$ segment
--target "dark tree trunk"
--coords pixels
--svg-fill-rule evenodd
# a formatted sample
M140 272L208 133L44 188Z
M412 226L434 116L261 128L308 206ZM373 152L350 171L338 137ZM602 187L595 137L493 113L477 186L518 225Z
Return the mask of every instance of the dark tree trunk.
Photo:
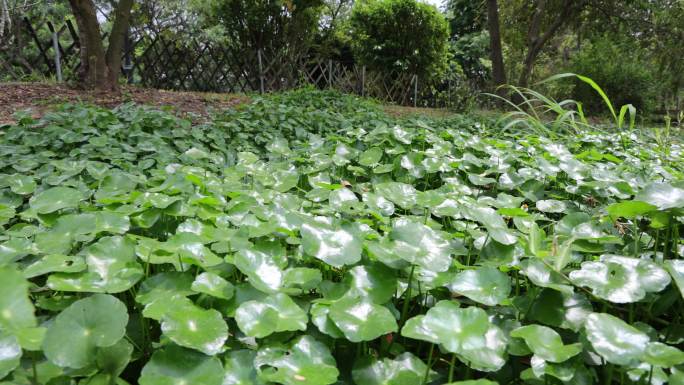
M497 94L502 96L505 94L504 90L498 87L506 84L506 77L503 59L500 31L498 4L497 0L487 0L488 24L490 39L490 58L492 62L492 75L494 83L497 88Z
M105 58L108 69L108 84L117 86L121 68L122 53L127 32L130 24L131 9L135 0L119 0L118 4L115 11L115 18L109 38L109 44Z
M528 87L530 79L535 62L538 56L547 42L556 34L565 23L571 21L576 14L581 11L585 4L585 1L567 0L563 0L561 11L555 17L544 33L541 32L542 21L546 10L547 0L537 0L535 6L535 11L529 26L527 40L527 53L523 63L523 69L519 77L518 85L522 87Z
M130 18L130 13L134 0L120 0L114 12L115 16L114 22L108 43L108 48L105 52L95 6L92 0L69 0L79 31L81 66L79 76L81 87L89 89L114 90L118 89L118 78L120 73L122 49L126 32L129 26Z

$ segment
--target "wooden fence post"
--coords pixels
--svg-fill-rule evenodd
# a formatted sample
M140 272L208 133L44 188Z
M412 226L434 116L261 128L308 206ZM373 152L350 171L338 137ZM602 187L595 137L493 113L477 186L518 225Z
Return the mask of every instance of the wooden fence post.
M333 88L333 81L332 77L333 71L333 64L332 59L329 59L328 62L328 73L329 71L328 78L328 86L329 88Z
M127 30L124 41L124 59L123 66L124 74L126 75L128 84L133 84L134 81L133 76L133 67L131 55L132 45L130 37L130 30Z
M260 47L257 51L258 63L259 76L260 84L260 93L262 94L265 92L264 87L264 76L263 72L262 59L261 50Z
M52 39L54 54L54 58L57 80L60 84L63 80L62 78L61 63L59 45L58 38L58 34L55 30L52 34Z
M417 107L417 101L418 83L418 76L416 75L414 75L414 107Z
M361 96L364 97L365 95L365 83L366 67L364 64L362 67L361 92Z
M451 108L451 79L448 79L448 93L447 108Z

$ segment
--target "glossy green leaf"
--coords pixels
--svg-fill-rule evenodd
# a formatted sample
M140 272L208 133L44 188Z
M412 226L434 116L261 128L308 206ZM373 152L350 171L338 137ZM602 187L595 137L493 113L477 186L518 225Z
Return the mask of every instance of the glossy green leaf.
M126 307L121 301L110 295L102 294L96 294L77 301L58 314L47 330L43 344L43 350L48 359L58 366L76 368L82 368L94 362L96 352L98 347L109 347L118 342L125 335L125 328L128 321L128 315Z
M412 185L396 182L389 182L375 185L375 192L379 195L399 206L405 209L409 209L416 205L418 192Z
M638 201L625 201L623 202L615 203L606 207L606 210L611 217L615 219L621 217L625 218L630 219L634 218L638 216L642 216L656 209L656 206L644 202Z
M460 308L456 303L444 300L439 302L424 315L419 315L409 319L401 330L401 334L405 337L422 340L441 345L445 349L450 352L455 353L468 365L479 370L488 371L495 371L501 368L505 363L506 340L501 329L489 322L488 317L484 310L474 307Z
M36 182L32 177L24 175L15 174L10 176L6 180L10 187L11 191L17 194L25 195L33 193L37 186Z
M58 254L51 254L40 257L36 261L25 267L23 273L26 278L30 278L54 272L63 272L70 273L84 271L87 267L85 260L82 256L69 256Z
M644 361L652 365L668 368L679 365L684 364L684 352L674 347L658 342L650 342L645 349Z
M511 290L511 285L509 277L497 269L490 267L481 267L475 270L466 270L461 272L454 276L453 280L448 284L448 288L453 292L463 295L477 302L490 306L494 306L500 303L507 298Z
M4 331L0 331L0 379L5 377L10 373L19 365L22 355L22 350L15 336L9 334Z
M256 368L254 366L254 360L256 356L256 352L249 350L238 350L227 353L224 362L225 375L223 380L222 385L265 385L266 383L259 379Z
M679 289L682 298L684 298L684 260L667 260L664 267L670 274L676 285Z
M644 202L655 206L660 210L665 210L675 208L680 208L684 207L684 188L675 187L668 183L652 183L643 189L640 193L635 196L635 200Z
M582 347L580 343L564 345L559 334L552 329L548 327L537 325L528 325L515 329L510 333L511 337L522 338L535 355L545 361L556 363L561 363L578 354L582 351Z
M0 329L11 331L15 331L26 328L31 328L37 326L37 322L34 313L35 309L33 304L29 298L29 282L23 277L21 273L13 269L6 267L0 267L0 300Z
M650 339L646 334L621 320L611 315L603 313L592 313L587 318L585 326L587 337L595 351L607 361L619 365L628 365L638 361L645 352Z
M47 285L53 290L62 291L93 292L118 293L129 289L141 279L144 275L143 269L137 261L135 254L135 244L127 238L115 236L113 237L104 237L84 250L82 254L88 267L87 272L77 273L56 273L49 276Z
M344 228L328 228L322 224L320 226L308 224L304 224L301 229L302 244L306 253L319 259L332 266L339 267L356 263L361 259L361 242L357 235L350 231Z
M346 297L331 304L328 316L344 335L349 340L353 342L368 341L375 339L385 334L397 331L398 327L395 318L387 308L373 303L367 298L360 298Z
M211 296L223 299L230 299L234 293L234 286L219 275L209 272L205 272L198 275L192 283L191 289L197 292L207 294Z
M335 360L326 346L308 335L303 335L293 340L288 346L267 346L259 350L254 361L254 365L257 369L259 378L264 381L287 385L326 385L336 382L339 374Z
M448 240L440 233L421 223L407 219L402 218L394 222L392 229L391 236L394 242L393 251L401 258L409 262L420 266L431 271L442 272L448 270L451 264L451 246Z
M406 352L401 354L394 359L385 358L381 360L371 357L363 357L355 363L352 372L352 377L356 385L399 385L418 384L422 383L425 378L425 374L428 370L427 365L417 357L409 352ZM430 382L436 379L437 373L430 369L426 382Z
M239 327L245 335L262 338L276 332L286 331L305 330L308 322L308 318L305 312L288 296L282 293L278 293L269 296L261 300L255 300L244 302L237 308L235 316L236 321Z
M536 207L539 211L549 213L561 213L566 210L566 206L564 202L556 200L541 200L536 202Z
M96 361L97 366L101 371L106 373L115 378L119 376L130 362L134 348L132 344L125 339L120 339L118 342L111 346L98 348L97 352Z
M284 256L276 256L271 253L257 250L241 250L234 256L234 262L241 272L247 275L252 285L256 288L267 293L276 292L282 288L284 279L284 272L282 271Z
M397 278L393 270L379 264L372 265L366 265L356 266L349 270L349 274L348 278L350 290L347 294L352 296L357 295L371 298L372 302L379 304L384 304L396 294Z
M80 191L73 188L65 187L54 187L43 191L33 196L29 201L30 208L40 214L44 214L51 213L55 211L67 208L74 208L78 206L79 202L85 199L85 197Z
M174 345L170 345L154 352L151 358L143 368L139 381L140 385L169 385L188 384L221 385L224 377L224 370L218 358L207 356L194 350L182 348Z
M670 278L665 270L650 260L611 255L602 255L600 261L593 261L583 262L581 270L575 270L568 275L575 285L590 287L595 295L615 303L626 303L638 301L644 298L646 293L662 291L670 282Z
M179 300L171 304L170 308L166 311L161 320L161 329L164 335L180 346L186 347L198 350L208 355L214 355L222 351L224 344L228 337L228 328L220 312L214 309L203 309L195 305L190 300Z
M372 166L378 164L381 159L383 155L382 149L378 147L372 147L365 151L360 154L359 159L359 164L366 166Z

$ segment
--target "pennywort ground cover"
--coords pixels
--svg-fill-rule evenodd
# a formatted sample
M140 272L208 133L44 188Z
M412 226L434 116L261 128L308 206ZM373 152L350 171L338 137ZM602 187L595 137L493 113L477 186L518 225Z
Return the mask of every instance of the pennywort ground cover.
M70 105L37 121L25 116L15 125L0 128L0 375L3 384L197 384L212 385L283 384L287 385L544 384L684 384L684 248L681 231L684 214L682 143L677 137L663 144L637 128L626 136L586 126L550 138L542 132L464 116L438 119L388 117L369 101L327 92L299 91L262 98L199 125L159 111L128 105L112 110Z

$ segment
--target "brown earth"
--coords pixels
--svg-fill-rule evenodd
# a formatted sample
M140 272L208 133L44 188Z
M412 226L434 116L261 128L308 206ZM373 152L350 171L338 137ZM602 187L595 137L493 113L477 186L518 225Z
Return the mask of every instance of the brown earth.
M13 114L17 111L29 110L33 117L39 117L53 109L57 105L69 102L82 102L111 108L127 102L131 102L160 107L167 107L181 116L194 115L201 117L206 117L213 111L232 108L249 101L248 97L243 95L194 92L181 92L142 88L133 86L122 86L120 90L115 92L92 91L75 89L63 84L45 83L25 83L13 82L11 83L0 83L0 125L14 122Z

